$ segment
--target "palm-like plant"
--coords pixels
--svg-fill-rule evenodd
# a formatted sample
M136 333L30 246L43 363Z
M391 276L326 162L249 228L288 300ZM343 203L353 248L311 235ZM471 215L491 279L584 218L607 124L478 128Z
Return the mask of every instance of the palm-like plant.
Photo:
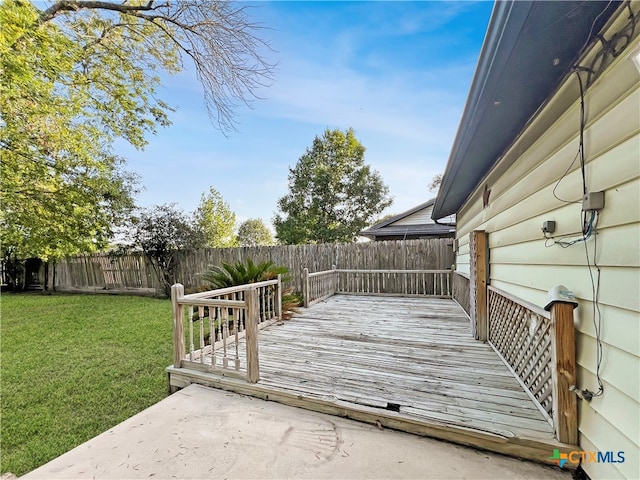
M239 261L234 264L222 262L220 266L212 266L201 276L205 281L211 284L212 288L222 288L242 285L275 279L279 275L286 275L289 271L288 267L277 266L271 261L266 261L255 264L251 259L247 259L246 262Z
M215 289L242 285L275 279L278 275L282 275L282 282L290 281L292 277L288 277L289 267L277 266L271 261L267 261L256 264L249 258L245 262L239 261L234 264L223 262L218 266L211 266L202 276L203 280L209 283L211 287ZM293 293L293 289L289 288L281 292L282 299L281 304L282 308L281 317L284 320L291 318L292 313L297 312L296 307L301 305L300 295ZM271 291L276 288L272 285Z

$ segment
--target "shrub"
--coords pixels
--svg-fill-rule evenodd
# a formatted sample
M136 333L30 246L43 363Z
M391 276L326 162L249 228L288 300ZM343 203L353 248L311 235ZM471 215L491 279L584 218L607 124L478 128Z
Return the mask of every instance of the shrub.
M251 259L247 259L246 262L239 261L234 264L224 262L219 266L211 266L201 277L215 289L242 285L275 279L280 274L284 276L289 272L289 268L282 266L277 266L271 261L267 261L256 264ZM283 277L283 281L288 280Z

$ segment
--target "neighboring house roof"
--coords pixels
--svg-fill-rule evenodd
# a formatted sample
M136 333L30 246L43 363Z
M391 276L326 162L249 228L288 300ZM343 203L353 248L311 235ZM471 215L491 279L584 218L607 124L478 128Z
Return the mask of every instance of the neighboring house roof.
M465 108L434 207L434 218L441 218L457 212L488 172L493 167L571 70L584 48L591 43L622 2L611 1L497 1L494 7Z
M452 236L455 231L455 217L443 219L439 225L431 218L431 214L435 198L402 213L396 215L360 232L360 235L374 239L387 238L389 237L400 238L437 237Z

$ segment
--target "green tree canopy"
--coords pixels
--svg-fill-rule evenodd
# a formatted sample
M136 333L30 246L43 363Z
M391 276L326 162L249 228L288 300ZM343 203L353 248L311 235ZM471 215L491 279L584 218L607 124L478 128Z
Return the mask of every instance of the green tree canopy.
M277 238L282 242L288 244L342 242L353 242L359 231L366 227L374 217L378 215L392 203L388 190L379 173L364 163L365 148L356 138L352 128L345 131L327 129L321 137L315 137L312 147L307 149L294 168L289 170L289 193L278 201L279 212L274 218Z
M102 248L111 234L111 229L133 206L134 178L123 169L124 161L114 154L114 141L121 139L139 148L145 147L147 135L168 124L171 108L158 97L159 71L178 72L186 61L192 62L204 90L204 99L210 114L220 128L227 130L233 127L233 108L239 102L249 102L257 88L269 78L271 67L262 58L259 51L263 44L254 34L257 26L249 21L244 9L225 1L159 0L94 1L90 0L53 0L44 11L28 0L5 0L0 3L0 163L2 251L4 255L54 257Z
M238 229L237 239L240 246L247 246L270 245L274 245L274 240L271 232L261 219L248 219L241 224Z
M142 209L131 219L133 224L125 233L130 247L142 250L155 269L159 279L163 286L165 293L169 294L171 285L176 282L175 271L175 256L178 251L202 248L205 246L205 234L199 227L193 216L185 213L174 204L164 204Z
M231 210L229 205L214 187L210 187L208 195L202 194L200 203L194 215L195 220L205 237L205 246L213 248L235 247L237 243L234 232L236 217L235 213Z

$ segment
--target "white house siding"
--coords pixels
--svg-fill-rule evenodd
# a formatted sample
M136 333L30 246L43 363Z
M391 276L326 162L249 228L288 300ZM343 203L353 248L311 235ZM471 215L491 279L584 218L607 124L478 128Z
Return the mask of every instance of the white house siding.
M585 150L587 187L589 191L605 191L605 207L600 213L597 238L597 262L601 269L599 300L602 320L603 357L600 374L604 384L604 396L579 404L580 445L583 450L625 451L625 463L584 463L583 468L593 478L640 478L640 209L640 75L628 55L640 44L637 36L631 46L610 65L588 89L585 100L586 110ZM580 204L561 203L552 192L578 152L579 126L578 84L573 74L556 93L459 211L457 218L458 239L457 270L469 273L469 233L477 228L489 233L491 284L539 306L544 306L548 289L559 284L567 286L580 301L576 312L578 379L579 387L596 391L596 342L593 323L592 287L586 263L584 242L564 249L557 245L546 247L541 230L543 220L556 220L555 238L576 238L581 231ZM558 197L572 201L580 200L583 186L577 159L556 189ZM488 206L483 209L482 194L485 184L491 191ZM609 30L615 31L627 21L624 13ZM593 237L586 243L592 258L595 242Z
M416 225L431 224L435 223L431 217L433 206L429 206L390 224L390 226L409 225Z
M388 226L416 225L434 224L435 222L432 217L433 204L412 214L398 220ZM451 215L439 220L439 223L450 224L455 224L455 215Z

